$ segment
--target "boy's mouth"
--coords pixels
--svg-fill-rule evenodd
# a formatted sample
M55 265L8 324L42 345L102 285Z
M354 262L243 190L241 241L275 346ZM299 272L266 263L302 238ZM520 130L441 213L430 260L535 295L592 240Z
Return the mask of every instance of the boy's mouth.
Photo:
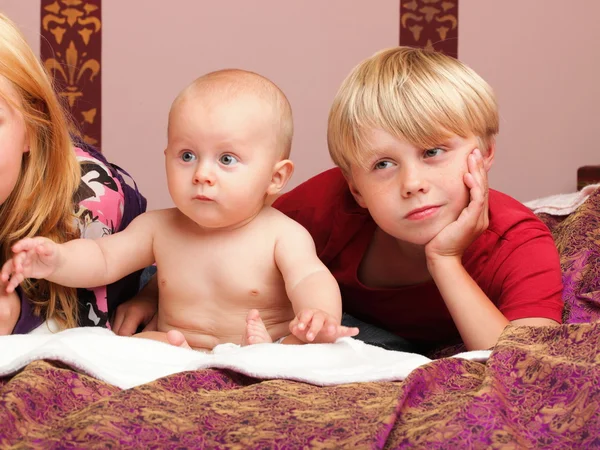
M412 220L421 220L429 217L434 214L439 210L440 206L432 205L422 207L411 210L407 215L406 213L405 219Z

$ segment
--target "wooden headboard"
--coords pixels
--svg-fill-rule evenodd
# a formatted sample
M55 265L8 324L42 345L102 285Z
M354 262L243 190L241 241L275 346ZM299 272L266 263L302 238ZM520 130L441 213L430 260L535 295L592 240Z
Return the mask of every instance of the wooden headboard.
M581 190L585 186L587 185L600 183L600 165L590 166L584 166L580 167L577 171L577 190Z

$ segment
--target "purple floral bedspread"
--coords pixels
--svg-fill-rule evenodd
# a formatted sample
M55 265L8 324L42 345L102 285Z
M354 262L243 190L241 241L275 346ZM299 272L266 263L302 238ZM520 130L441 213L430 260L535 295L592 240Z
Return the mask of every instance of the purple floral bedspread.
M562 258L566 324L559 327L507 327L486 364L451 358L438 359L412 372L404 382L358 383L325 388L287 380L263 381L224 370L203 370L177 374L124 391L54 362L37 360L11 378L0 378L0 448L288 448L405 448L450 449L460 448L545 449L600 448L600 323L600 219L600 190L574 213L564 219L543 218L551 229Z
M416 370L403 382L362 383L325 387L284 380L262 381L224 370L203 370L176 374L133 389L122 390L63 366L47 361L34 362L12 378L0 379L0 447L39 448L342 448L360 449L365 448L594 448L600 445L600 324L574 324L553 328L508 327L486 364L450 358L437 360Z

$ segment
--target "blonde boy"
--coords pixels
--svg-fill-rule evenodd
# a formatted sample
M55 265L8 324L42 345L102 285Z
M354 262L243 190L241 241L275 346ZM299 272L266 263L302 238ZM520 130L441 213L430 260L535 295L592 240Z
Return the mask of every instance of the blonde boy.
M329 267L341 287L344 313L413 342L422 352L461 337L468 350L492 348L506 325L554 325L562 321L561 276L558 254L548 229L522 204L499 192L488 189L487 174L494 160L498 118L495 95L487 83L472 70L450 56L419 49L397 47L379 52L358 65L345 80L332 105L328 127L328 141L331 157L339 168L324 172L277 199L274 206L303 225L313 235L319 257Z
M312 239L305 229L264 202L284 188L294 169L289 158L292 135L291 109L285 95L270 81L256 74L237 70L227 70L208 74L195 81L176 98L169 113L168 142L165 158L169 191L176 208L149 212L135 219L125 231L96 241L76 240L60 245L44 238L24 239L13 246L15 256L3 266L2 278L12 290L25 278L44 278L66 286L85 287L107 284L156 261L159 276L158 331L137 335L208 350L221 343L253 344L281 340L286 343L332 342L339 337L355 335L357 330L340 326L341 308L339 289L332 275L316 256Z

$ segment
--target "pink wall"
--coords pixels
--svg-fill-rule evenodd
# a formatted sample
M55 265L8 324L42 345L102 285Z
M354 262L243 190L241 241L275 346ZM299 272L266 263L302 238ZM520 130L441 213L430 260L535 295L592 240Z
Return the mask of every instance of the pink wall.
M199 2L195 0L179 0L164 8L144 8L141 1L103 2L103 145L105 153L130 170L149 199L151 208L171 206L163 166L163 150L166 143L166 122L169 106L179 90L201 74L220 68L237 67L252 70L269 77L283 89L292 104L296 130L292 153L296 168L291 185L296 185L322 170L332 166L326 148L326 121L331 100L345 75L359 61L377 50L397 43L398 2L394 1L379 2L336 0L312 0L294 1L268 0L213 2Z
M165 182L162 153L166 140L166 116L172 99L181 88L203 72L225 67L240 67L260 72L278 83L289 97L295 113L296 133L292 155L297 167L292 187L331 165L325 142L326 120L330 103L342 79L355 64L378 49L398 44L398 0L336 0L205 2L178 0L161 9L144 7L145 0L103 1L103 151L133 174L154 209L171 205ZM593 46L600 37L595 21L600 14L600 2L585 2L585 9L557 0L507 0L491 2L461 0L459 10L459 56L493 85L499 95L502 120L496 162L491 174L491 186L523 200L574 189L577 166L600 163L600 156L595 147L595 128L600 121L598 109L600 56ZM0 0L0 9L20 24L33 46L38 50L39 0Z
M588 164L600 164L600 149L596 131L600 125L600 53L597 49L600 33L597 22L600 15L600 1L530 0L506 0L490 2L475 0L461 0L459 8L459 58L477 70L495 89L500 101L501 128L495 165L490 175L490 185L523 201L551 194L575 191L577 167Z
M22 32L25 36L28 42L35 52L39 55L40 45L40 39L39 35L40 25L40 0L29 0L25 1L15 0L0 0L0 11L5 14L17 24Z

